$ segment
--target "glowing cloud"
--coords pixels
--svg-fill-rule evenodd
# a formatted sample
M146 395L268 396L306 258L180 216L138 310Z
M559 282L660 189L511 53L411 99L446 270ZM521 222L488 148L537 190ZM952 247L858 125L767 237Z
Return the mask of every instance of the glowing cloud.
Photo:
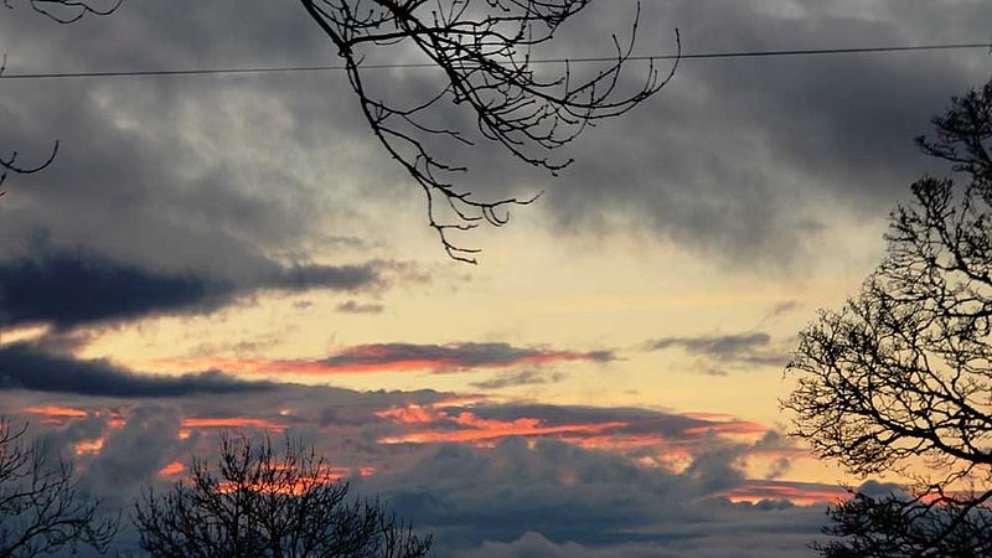
M105 443L105 438L98 438L96 439L79 441L74 444L73 448L76 455L93 454L99 453L102 449Z
M298 474L290 473L285 475L273 474L270 479L248 484L242 484L232 481L220 481L218 488L223 493L245 490L267 493L293 495L302 495L316 487L322 485L335 483L356 473L363 477L371 475L375 472L374 467L362 467L355 469L340 467L322 466L312 474ZM277 465L268 470L273 472L284 471L292 471L292 467L285 465Z
M168 464L158 471L157 476L164 479L178 476L186 471L186 466L181 462L175 461Z
M291 373L313 375L354 374L392 372L428 371L432 373L449 373L481 368L508 368L520 366L538 366L551 363L575 361L608 362L616 359L611 351L591 351L587 352L556 350L534 347L518 347L505 343L474 343L469 342L439 345L399 343L373 344L353 346L325 359L311 360L295 359L281 360L213 358L192 360L168 361L169 365L261 373Z
M850 495L844 488L837 486L812 483L808 483L777 481L750 481L745 484L726 491L720 495L735 503L742 502L755 503L764 500L785 500L797 505L812 505L826 503L830 504L848 499Z
M455 414L418 405L407 406L377 412L376 415L402 425L444 425L461 427L454 429L425 429L380 439L383 444L411 443L440 443L449 442L472 443L483 443L506 437L517 436L530 437L573 434L595 434L626 426L626 422L616 421L598 423L549 425L544 423L539 419L523 417L512 420L502 420L484 419L469 411L462 411Z
M47 406L41 406L39 407L30 407L23 410L24 413L31 414L42 415L46 417L53 418L73 419L84 418L88 415L87 410L69 407Z

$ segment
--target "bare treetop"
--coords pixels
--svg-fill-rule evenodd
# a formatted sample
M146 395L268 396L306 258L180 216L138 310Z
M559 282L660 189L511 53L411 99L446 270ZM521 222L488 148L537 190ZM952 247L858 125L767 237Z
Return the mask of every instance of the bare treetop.
M967 182L959 188L951 178L924 177L913 184L914 203L901 206L891 214L886 258L861 289L840 311L822 311L816 322L800 334L800 342L788 372L798 376L797 387L783 405L797 413L795 434L809 441L818 455L840 461L859 476L899 471L916 480L915 494L907 501L891 498L880 501L863 498L837 508L838 528L830 533L853 537L852 541L822 547L826 556L944 556L947 543L968 547L964 557L992 553L992 536L966 537L964 533L987 532L992 520L992 327L992 80L981 89L954 100L945 115L934 119L935 138L917 140L926 153L947 161ZM898 540L908 551L903 554L868 553L881 540ZM873 529L858 528L872 516Z
M547 77L540 76L531 57L533 47L550 42L562 25L588 7L592 0L301 0L305 8L335 45L345 62L349 79L371 129L390 155L399 162L422 188L427 198L429 224L435 229L449 257L473 264L479 250L465 247L451 237L449 232L471 230L482 221L498 227L508 223L510 206L531 204L537 197L485 200L456 187L451 181L452 173L464 172L468 168L443 159L428 145L432 138L444 137L467 145L473 144L465 129L433 126L428 116L436 105L446 100L471 112L482 137L501 145L517 159L555 174L573 161L550 158L550 152L574 140L590 123L625 113L661 89L671 79L677 63L663 76L650 60L642 80L632 90L625 80L625 71L631 62L640 12L639 4L628 41L612 38L613 59L588 76L580 79L566 60L561 61L562 70ZM432 95L399 106L370 89L363 73L364 47L397 45L401 42L412 46L443 73L442 83Z
M86 496L81 490L70 463L50 456L48 448L25 440L26 427L14 428L5 418L0 418L0 558L27 558L70 551L75 555L82 547L88 547L99 553L106 550L117 531L117 517L100 514L100 501Z
M228 556L242 558L424 558L430 555L433 537L416 534L379 500L354 497L346 482L339 482L323 458L312 449L287 439L282 449L275 449L268 438L258 442L242 436L222 438L219 460L213 465L201 460L193 461L190 480L178 482L165 491L148 491L135 505L134 521L145 555L151 558L215 558Z

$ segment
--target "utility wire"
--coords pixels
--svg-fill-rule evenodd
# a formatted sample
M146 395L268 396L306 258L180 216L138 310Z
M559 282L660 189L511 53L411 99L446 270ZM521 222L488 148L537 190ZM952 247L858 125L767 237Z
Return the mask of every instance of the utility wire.
M783 50L694 53L629 56L627 60L637 61L658 60L689 60L788 57L819 55L831 55L955 50L985 48L992 51L992 43L959 43L910 46ZM23 79L105 78L118 77L218 75L342 71L347 68L343 65L328 65L324 66L292 66L156 70L120 71L63 72L55 73L0 73L0 80ZM617 57L577 57L530 60L529 64L582 63L615 62ZM381 69L432 68L436 66L431 63L392 63L388 64L362 64L360 69Z

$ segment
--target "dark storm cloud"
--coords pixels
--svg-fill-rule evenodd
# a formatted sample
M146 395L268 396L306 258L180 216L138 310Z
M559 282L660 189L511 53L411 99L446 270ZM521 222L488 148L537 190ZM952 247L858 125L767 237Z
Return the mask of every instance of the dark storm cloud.
M658 504L686 498L694 492L690 485L663 471L643 469L618 456L592 452L550 440L539 441L530 448L524 439L511 439L500 442L493 450L480 450L467 446L447 446L439 448L411 469L395 476L371 480L389 494L399 513L434 526L448 545L477 544L485 540L505 540L517 537L529 530L539 531L559 540L580 540L602 544L617 540L616 530L641 526L674 510Z
M830 227L839 210L881 218L907 193L908 182L929 166L913 145L911 138L928 130L929 117L943 108L949 98L987 79L986 54L979 49L972 53L739 59L720 61L684 61L670 87L627 119L596 130L565 179L567 187L550 189L546 207L568 231L616 223L610 216L623 215L623 222L650 227L660 236L754 265L753 258L789 260L824 226ZM977 22L992 19L992 5L983 3L878 1L866 7L839 1L770 3L761 0L717 3L684 1L647 6L653 28L679 26L686 51L699 52L917 44L982 40L988 32ZM653 39L642 47L647 51L665 50Z
M189 453L184 451L189 444L178 436L181 416L177 407L165 405L145 405L130 409L124 427L107 433L103 446L93 461L88 464L83 482L89 490L113 498L113 503L123 509L133 505L133 496L157 478L157 473L167 464L176 460L185 463Z
M708 539L707 544L722 542L727 550L732 548L729 539L768 536L755 547L785 547L792 552L768 556L801 556L805 546L823 522L822 508L767 507L762 510L748 505L736 507L717 497L721 490L744 485L734 452L716 451L699 456L683 473L660 467L641 467L613 453L588 450L547 439L531 443L521 439L508 439L487 450L466 445L439 447L414 466L392 475L373 476L362 483L388 496L400 514L432 527L441 546L456 556L487 541L513 541L533 531L548 539L613 550L608 556L628 556L616 549L635 543L650 545L655 551L647 556L694 556L693 550ZM806 537L781 537L789 531ZM545 555L521 553L521 557Z
M784 365L788 359L788 355L774 350L771 346L771 336L766 333L758 332L748 333L711 336L685 337L668 337L650 341L644 345L646 350L665 350L675 348L682 349L691 354L726 362L775 366Z
M106 360L82 360L67 356L48 354L26 344L16 344L0 349L0 390L24 390L92 396L125 397L176 397L198 394L244 393L270 390L274 385L264 382L247 382L218 371L210 371L172 376L137 373L117 366Z
M302 291L318 288L347 291L376 286L380 280L377 269L371 265L359 266L334 266L318 265L281 268L274 265L269 275L243 279L241 283L215 279L194 273L158 272L119 262L84 251L72 253L67 251L50 252L42 250L40 254L0 262L0 314L7 325L40 322L66 328L91 323L129 320L160 314L207 312L232 303L237 296L264 289Z
M47 255L40 258L21 258L0 263L0 306L4 322L11 325L36 322L48 322L60 327L69 327L94 321L131 319L153 313L221 306L234 288L229 284L210 282L201 277L157 274L90 255L61 253Z
M18 151L24 164L47 155L57 137L61 145L55 163L41 174L9 182L0 227L5 310L12 321L49 320L64 326L142 317L149 314L209 311L261 290L301 291L322 288L350 291L384 286L380 272L386 266L395 277L405 272L387 260L371 261L366 240L316 229L316 219L332 218L349 189L334 186L347 178L327 171L339 161L329 135L313 138L298 123L323 119L312 114L351 113L337 103L327 104L320 84L290 84L284 95L265 91L271 83L256 87L230 81L90 80L52 84L4 82L0 89L0 148ZM16 3L0 23L1 49L10 53L9 71L102 68L147 68L198 63L262 62L265 57L299 60L304 52L315 61L325 56L320 33L305 33L309 22L302 10L275 8L261 1L238 26L230 17L245 5L235 2L212 7L196 1L160 6L129 2L113 15L62 27ZM352 265L305 264L319 251L322 259L342 253ZM312 188L313 176L320 176L321 188ZM286 159L291 153L304 154L294 162Z
M354 229L313 235L321 215L362 220L422 206L419 193L373 142L342 74L321 75L44 82L4 81L0 93L4 123L0 145L19 150L22 158L44 158L56 137L63 141L56 164L41 175L11 183L0 229L0 243L10 254L38 227L49 230L56 245L78 242L123 261L180 269L209 268L228 278L264 264L263 252L306 253L319 246L361 251L383 239L364 239L356 245L334 242ZM455 182L485 197L548 188L539 205L567 235L627 227L740 262L789 261L840 212L883 217L913 178L928 167L910 142L949 98L986 78L984 51L684 62L671 86L632 113L593 129L561 155L578 161L554 183L481 145L456 156L474 170ZM0 24L11 71L157 68L327 63L337 59L334 49L300 7L230 0L214 2L126 3L116 15L59 27L19 5ZM712 3L681 0L644 6L640 28L642 53L671 50L674 27L679 26L687 52L927 43L984 40L990 4L911 0L880 0L863 9L842 1L771 3L760 0ZM626 30L633 12L612 2L592 5L588 14L568 25L551 55L594 55L609 51L610 43L590 40ZM397 96L418 97L437 88L435 73L396 69L369 77ZM437 116L440 124L472 121L448 107ZM406 54L394 48L383 59Z

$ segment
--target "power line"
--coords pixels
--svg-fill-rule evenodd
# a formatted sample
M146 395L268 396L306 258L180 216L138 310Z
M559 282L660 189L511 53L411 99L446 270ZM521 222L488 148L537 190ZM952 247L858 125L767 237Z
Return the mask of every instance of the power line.
M959 43L906 46L785 50L721 52L647 55L631 56L628 60L644 61L653 60L690 60L756 58L881 53L958 50L984 48L992 50L992 43ZM133 77L154 76L180 76L287 73L342 71L347 68L343 65L321 65L317 66L292 66L190 69L117 71L0 74L2 80ZM530 60L531 64L616 62L616 57L578 57ZM399 69L434 68L434 63L392 63L388 64L362 64L361 69Z

